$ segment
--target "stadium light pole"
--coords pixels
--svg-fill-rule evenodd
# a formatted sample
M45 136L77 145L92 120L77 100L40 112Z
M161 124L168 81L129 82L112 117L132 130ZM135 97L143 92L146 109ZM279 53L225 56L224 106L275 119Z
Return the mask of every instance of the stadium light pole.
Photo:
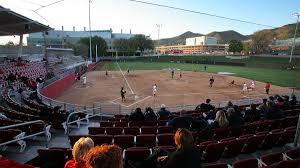
M297 18L296 26L294 34L292 47L289 61L291 64L292 60L293 53L295 46L295 40L298 28L298 24L299 20L300 12L294 14Z
M90 5L92 1L90 0L89 1L89 51L90 55L89 53L90 60L92 63L92 49L91 46L92 48L91 40L92 42L91 38L92 34L91 36L91 17L90 10L91 12L90 7Z
M158 29L158 49L159 49L160 41L160 30L162 26L162 24L156 24L156 25ZM159 50L158 51L157 49L158 55L158 59L159 57L160 53L159 55Z

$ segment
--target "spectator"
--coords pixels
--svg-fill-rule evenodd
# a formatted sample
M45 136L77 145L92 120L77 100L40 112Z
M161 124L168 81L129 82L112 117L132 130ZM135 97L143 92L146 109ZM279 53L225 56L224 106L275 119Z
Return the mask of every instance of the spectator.
M219 110L216 114L216 117L213 123L211 123L211 128L219 128L228 127L229 125L229 123L227 119L224 111L223 110Z
M289 96L288 95L285 95L281 97L283 98L284 102L283 106L284 110L290 109L291 105L289 101Z
M191 129L197 131L197 132L206 131L210 129L210 126L208 122L206 122L208 121L202 118L197 118L199 119L194 119L191 125Z
M227 118L230 126L233 127L239 127L239 126L244 124L244 118L242 117L241 116L239 111L235 111L235 109L233 108L229 108L227 112Z
M147 121L156 121L157 120L157 116L156 115L151 107L147 107L144 114L146 122Z
M284 110L284 101L282 97L278 96L275 104L277 107L278 108L282 110Z
M161 108L157 113L157 114L160 119L165 118L166 118L171 114L170 111L166 110L166 106L163 104L162 103Z
M11 73L10 73L6 79L7 81L12 82L16 80L16 76Z
M43 83L44 81L43 77L42 76L41 74L37 79L36 77L36 82L39 83Z
M206 103L202 103L202 104L197 106L195 110L208 111L215 109L215 107L214 106L210 104L211 100L212 99L206 99Z
M73 159L69 161L66 163L64 168L85 168L85 157L87 153L90 149L94 147L94 143L92 139L88 137L84 138L85 137L81 137L74 145L72 151Z
M129 117L128 121L135 121L133 122L144 121L145 119L144 114L142 112L141 108L136 108L135 112L131 113Z
M268 102L268 103L272 103L274 106L275 102L275 98L272 96L270 96Z
M201 167L201 161L202 153L194 144L194 139L191 133L188 129L178 129L176 132L174 137L177 150L172 153L169 153L163 150L157 150L143 163L142 167L145 168L156 168L160 167L165 168L197 168Z
M87 153L85 161L86 161L86 167L89 168L123 168L122 152L121 148L116 145L100 145L102 146L97 146L93 148Z
M293 106L297 104L298 103L297 99L295 95L292 95L292 100L291 98L290 104Z
M233 103L230 101L228 101L226 108L225 106L223 110L224 110L226 113L228 108L233 108Z
M238 105L234 105L233 107L235 111L235 112L238 116L243 117L243 115L242 115L240 107Z
M267 103L267 99L264 98L263 101L263 103L258 106L258 111L259 109L260 113L264 115L267 111L268 109Z
M250 107L250 109L246 110L245 113L245 117L244 117L246 121L251 122L256 121L260 119L260 114L259 110L256 109L256 105L255 104L251 104Z
M274 102L268 101L268 110L265 115L265 118L268 119L278 119L283 117L283 113L281 109L280 111L279 107L278 109L277 106L272 103Z
M207 113L203 113L203 115L205 118L205 120L214 120L216 118L216 114L217 110L215 108L214 110L211 110L206 114Z
M172 126L175 128L185 128L189 129L192 123L193 123L193 119L192 117L184 116L182 117L177 117L171 120L167 123L167 125Z

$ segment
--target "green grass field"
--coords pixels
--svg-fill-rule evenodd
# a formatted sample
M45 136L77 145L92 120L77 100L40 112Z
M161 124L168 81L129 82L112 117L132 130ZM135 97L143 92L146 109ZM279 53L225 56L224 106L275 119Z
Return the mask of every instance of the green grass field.
M280 58L274 57L275 58L267 57L255 57L250 56L249 58L243 59L230 59L225 57L227 56L215 56L212 55L208 56L163 56L159 57L159 59L156 57L143 57L137 58L133 61L142 62L168 62L172 61L174 62L181 61L179 62L192 61L203 61L220 62L224 62L245 63L246 67L266 68L264 67L271 68L281 68L283 69L289 65L289 57L284 58ZM298 67L300 67L300 58L293 58L292 63L294 65Z
M300 90L300 75L299 71L294 71L275 69L258 68L248 67L227 66L217 65L207 65L207 72L213 73L222 72L228 72L235 73L235 76L244 77L244 78L253 79L258 81L265 82L269 81L272 84L287 87L295 87ZM184 71L191 71L204 72L204 65L200 64L195 64L173 63L167 63L161 62L163 63L153 62L119 62L120 67L124 70L128 68L132 70L160 70L166 68L175 68L180 69ZM119 70L115 62L109 62L104 65L104 69L112 71Z

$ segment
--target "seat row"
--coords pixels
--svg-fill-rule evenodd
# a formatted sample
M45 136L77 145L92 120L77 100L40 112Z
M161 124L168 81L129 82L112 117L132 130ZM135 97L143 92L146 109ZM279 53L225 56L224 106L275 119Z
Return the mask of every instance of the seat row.
M198 143L198 147L204 152L204 160L207 162L211 162L216 161L223 157L226 158L235 157L240 154L245 153L253 153L261 149L269 149L276 146L282 146L288 143L293 142L296 129L295 127L288 127L290 128L272 130L271 132L265 131L259 132L255 134L251 134L243 135L237 138L233 137L222 139L220 141L214 140L207 141ZM82 137L91 137L96 145L100 145L104 143L110 144L113 143L118 145L124 149L135 146L138 147L144 147L167 146L175 146L174 141L174 133L164 133L160 134L149 134L127 135L126 134L120 135L109 135L105 134L91 135L69 135L71 146L73 146L76 141ZM201 134L194 132L193 131L193 135L195 139L201 138Z
M13 101L9 95L9 90L6 88L5 88L2 93L2 96L5 101L9 106L10 107L15 110L20 112L21 111L27 114L38 115L39 115L40 111L29 107L26 105L22 105L18 102Z
M23 112L19 112L11 109L5 108L7 107L0 106L1 113L2 111L5 115L7 117L11 119L19 120L24 121L29 121L38 120L39 118L38 116L24 113Z
M55 109L51 107L43 104L39 104L38 102L31 100L28 98L22 97L23 102L28 106L31 108L38 110L40 110L40 111L45 109L46 107L49 112L53 112L54 110Z
M166 124L168 120L159 120L157 121L145 121L135 122L131 121L133 122L121 121L101 121L100 123L100 127L124 127L139 126L137 127L146 126L159 126L166 125Z
M5 146L1 149L5 150L7 144L16 144L20 145L20 152L24 151L26 147L26 142L22 139L43 135L45 135L48 142L51 138L51 134L50 131L51 125L46 125L45 128L43 123L30 123L32 124L28 124L14 127L6 129L1 129L0 132L0 146ZM5 119L1 119L0 122L0 127L5 126L7 126L24 123L24 122L17 120Z
M237 168L257 168L261 167L270 168L297 168L300 164L300 148L294 148L281 153L268 154L264 155L259 158L252 158L241 160L236 161L231 165L227 163L223 163L205 164L202 166L205 168L226 168L230 167ZM72 150L65 148L51 148L47 149L38 149L38 161L32 165L39 167L48 162L54 162L63 167L68 160L72 159ZM124 150L124 162L126 168L130 167L135 164L133 163L142 162L147 159L155 148L139 147L132 147ZM170 146L162 146L161 148L167 151L171 152L175 151L175 148Z
M140 128L136 126L131 127L92 127L88 127L89 133L89 134L93 135L100 134L119 135L124 134L136 135L141 134L152 134L169 133L173 133L174 131L173 127L169 126L143 126Z
M270 132L262 132L255 134L244 135L237 138L234 137L222 139L223 140L217 141L213 140L200 143L198 146L203 152L203 157L206 162L213 162L218 160L222 158L230 158L238 156L240 154L248 154L256 152L258 150L263 150L278 146L282 147L287 143L293 142L296 130L291 128L286 130L274 130Z
M269 168L298 168L300 164L300 150L299 148L295 148L287 151L283 153L276 153L268 154L264 155L259 158L253 158L237 161L233 163L233 168L256 168L260 167ZM208 168L219 168L215 166L211 166L209 167L205 167Z
M82 137L88 137L92 138L95 144L96 145L107 144L111 144L113 143L119 145L121 148L126 149L126 148L135 146L140 147L145 147L166 146L174 146L174 134L170 133L163 133L165 134L160 134L156 135L152 134L141 134L136 136L132 135L114 135L116 136L110 135L105 135L101 134L97 135L69 135L69 138L71 146L73 146L77 140L78 140Z
M33 123L29 125L17 126L19 127L14 127L15 130L19 130L26 133L27 134L33 134L35 133L44 131L44 125L41 123ZM13 125L18 124L24 123L24 121L9 119L0 119L0 127L5 126ZM5 134L4 135L5 137Z
M236 137L247 134L253 134L264 131L270 131L276 129L283 129L296 126L298 121L298 116L290 116L280 119L270 120L260 121L249 123L247 123L241 126L237 127L217 128L213 130L213 133L205 132L203 132L207 135L203 135L203 137L207 137L207 139L213 139L218 140L229 137Z
M280 119L259 121L251 123L247 123L241 126L237 127L218 128L210 130L201 131L197 133L193 132L198 130L192 128L191 130L194 135L198 135L196 141L201 142L212 140L218 140L230 137L237 137L249 134L253 134L264 131L269 131L277 129L283 129L291 127L294 128L298 121L298 116L289 116L284 118ZM155 126L159 122L153 121L151 122L147 121L142 124L148 126L143 126L137 125L143 122L129 122L130 127L126 127L126 125L122 125L127 122L101 122L99 125L103 127L88 127L89 134L93 135L102 134L116 135L129 134L133 135L146 134L174 133L177 129L169 126ZM162 123L166 123L165 119Z

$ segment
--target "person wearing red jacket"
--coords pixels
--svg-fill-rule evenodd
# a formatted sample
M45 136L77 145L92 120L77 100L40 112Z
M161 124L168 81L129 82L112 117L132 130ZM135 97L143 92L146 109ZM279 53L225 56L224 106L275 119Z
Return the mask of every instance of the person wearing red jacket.
M88 137L81 137L74 145L72 151L73 159L68 161L65 165L64 168L86 168L86 164L84 158L88 151L94 147L94 143L92 139Z
M266 94L269 95L270 86L271 86L269 82L267 82L265 86Z

